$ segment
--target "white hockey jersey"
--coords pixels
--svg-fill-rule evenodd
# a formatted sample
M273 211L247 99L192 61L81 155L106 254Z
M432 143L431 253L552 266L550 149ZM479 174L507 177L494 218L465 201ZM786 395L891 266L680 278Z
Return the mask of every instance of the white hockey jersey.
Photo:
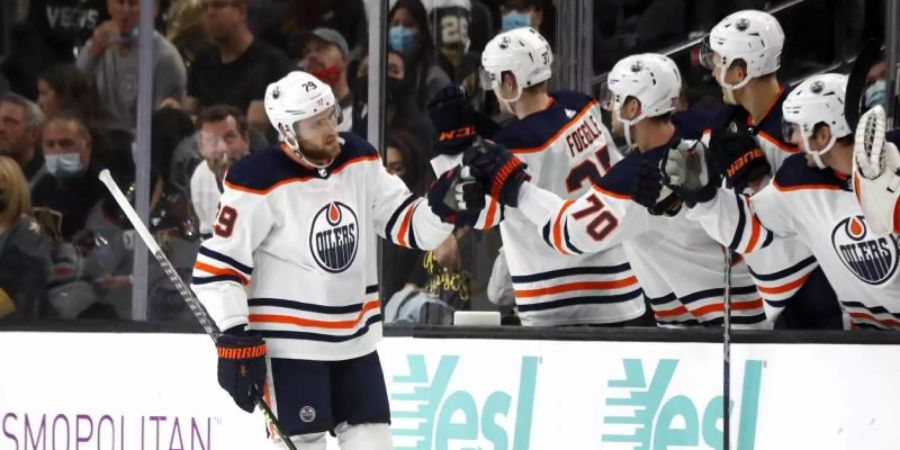
M743 253L759 292L769 308L769 319L774 321L781 309L786 306L786 302L800 290L810 276L819 266L810 249L796 238L783 238L768 243L764 250L747 252L748 248L737 248L737 242L725 243L734 250ZM787 143L783 136L782 125L782 105L788 93L783 88L777 100L759 122L755 125L746 110L739 106L727 106L717 113L712 122L712 129L704 130L703 141L708 145L712 130L729 130L753 135L772 169L772 174L776 173L787 158L801 151L797 146ZM758 240L752 242L757 248L763 242Z
M900 328L900 279L897 275L899 249L897 234L879 238L869 231L860 207L851 189L848 178L829 169L823 170L808 167L804 155L797 155L787 159L771 184L751 197L740 196L729 190L721 189L713 201L697 205L688 215L693 219L699 220L707 231L721 242L739 241L741 250L749 252L765 247L765 243L772 241L772 235L780 237L795 237L811 248L855 328ZM760 245L749 245L755 241Z
M621 246L614 246L603 252L569 256L561 255L534 238L534 225L519 210L512 208L500 210L498 203L489 199L481 225L494 226L499 222L506 257L513 284L518 314L523 325L542 326L615 323L634 319L644 314L646 309L643 293ZM588 96L576 92L562 91L553 94L547 108L510 124L494 136L493 140L505 146L527 164L532 183L563 198L576 198L602 177L621 157L602 121L598 103Z
M411 194L400 179L387 173L376 151L366 142L350 133L340 133L341 152L328 169L313 170L297 163L276 146L252 154L236 163L228 173L213 237L202 244L194 269L192 289L222 330L245 324L265 339L271 357L318 360L345 360L371 353L382 336L381 311L377 281L376 234L404 247L432 249L445 239L453 228L433 214L426 201Z
M723 323L724 301L724 255L722 247L705 233L702 227L688 219L684 208L674 217L651 215L645 207L631 200L630 191L642 160L657 165L679 138L676 134L669 143L644 153L633 153L617 164L589 191L575 200L563 200L556 195L529 183L524 184L518 207L533 223L538 224L545 243L561 254L581 254L602 251L621 244L647 296L660 326L715 325ZM736 328L768 328L762 301L744 263L738 262L732 266L732 321Z

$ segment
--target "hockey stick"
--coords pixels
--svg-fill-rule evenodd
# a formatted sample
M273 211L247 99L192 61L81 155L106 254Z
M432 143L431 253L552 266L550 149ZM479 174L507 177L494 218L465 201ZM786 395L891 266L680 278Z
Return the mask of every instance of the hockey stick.
M855 60L849 76L845 96L844 114L847 122L851 129L856 129L861 114L862 102L866 87L866 79L871 68L879 61L882 47L882 42L873 39L869 39L864 43Z
M133 227L166 274L203 328L206 333L215 342L222 333L198 299L178 274L173 266L141 220L123 193L116 184L108 170L103 170L99 176L100 181L105 185ZM257 402L265 417L285 444L291 450L297 450L283 429L263 397L262 390L257 388Z
M732 250L726 247L724 259L724 321L723 326L724 330L723 339L723 441L723 450L730 450L730 357L730 341L731 285L732 259Z

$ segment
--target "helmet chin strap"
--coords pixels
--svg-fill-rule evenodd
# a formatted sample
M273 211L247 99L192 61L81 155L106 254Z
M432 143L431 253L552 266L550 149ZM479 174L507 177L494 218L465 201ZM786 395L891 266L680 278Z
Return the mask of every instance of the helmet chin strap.
M500 83L495 83L493 90L499 102L505 105L506 109L511 113L515 114L512 104L516 102L521 98L523 91L521 87L517 82L516 93L512 98L506 98L502 96Z
M726 70L720 70L719 75L717 80L723 91L724 101L728 104L735 105L739 103L736 98L734 92L736 90L742 88L748 84L751 78L747 76L739 83L732 85L725 81L725 74Z
M626 147L628 151L632 150L634 144L631 137L631 127L635 125L645 118L645 116L643 112L635 118L629 119L623 119L621 115L621 106L616 103L615 110L615 117L619 122L623 124L624 130L624 135L626 142Z
M280 130L280 134L284 143L288 146L294 155L302 161L302 163L318 169L325 169L330 166L333 161L333 158L324 164L320 164L313 161L304 155L300 146L298 137L290 131Z
M826 169L829 167L821 158L833 149L836 141L836 136L832 135L827 145L821 151L814 151L810 149L808 144L809 136L804 135L803 138L802 145L804 152L810 155L818 168L821 169Z

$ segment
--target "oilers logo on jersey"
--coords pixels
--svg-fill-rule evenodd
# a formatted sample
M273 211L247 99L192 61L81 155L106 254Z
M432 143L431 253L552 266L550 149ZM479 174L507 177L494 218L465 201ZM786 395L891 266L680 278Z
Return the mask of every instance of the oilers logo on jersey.
M358 234L359 226L356 213L346 204L335 201L325 205L315 214L310 231L310 250L317 264L323 269L332 273L339 273L350 267L356 256L358 247Z
M861 280L871 285L880 286L892 279L898 266L898 244L895 236L877 237L868 235L868 227L863 216L858 215L845 218L839 222L832 232L832 244L839 258L850 271Z

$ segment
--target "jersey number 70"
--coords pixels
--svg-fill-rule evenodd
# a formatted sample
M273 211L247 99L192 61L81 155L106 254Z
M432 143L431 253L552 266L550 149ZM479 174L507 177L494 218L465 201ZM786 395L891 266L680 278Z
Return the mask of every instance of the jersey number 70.
M618 220L606 207L603 201L595 194L591 193L586 199L588 206L578 211L572 212L572 217L576 220L580 220L587 217L594 217L587 225L587 232L595 241L603 241L618 225Z

